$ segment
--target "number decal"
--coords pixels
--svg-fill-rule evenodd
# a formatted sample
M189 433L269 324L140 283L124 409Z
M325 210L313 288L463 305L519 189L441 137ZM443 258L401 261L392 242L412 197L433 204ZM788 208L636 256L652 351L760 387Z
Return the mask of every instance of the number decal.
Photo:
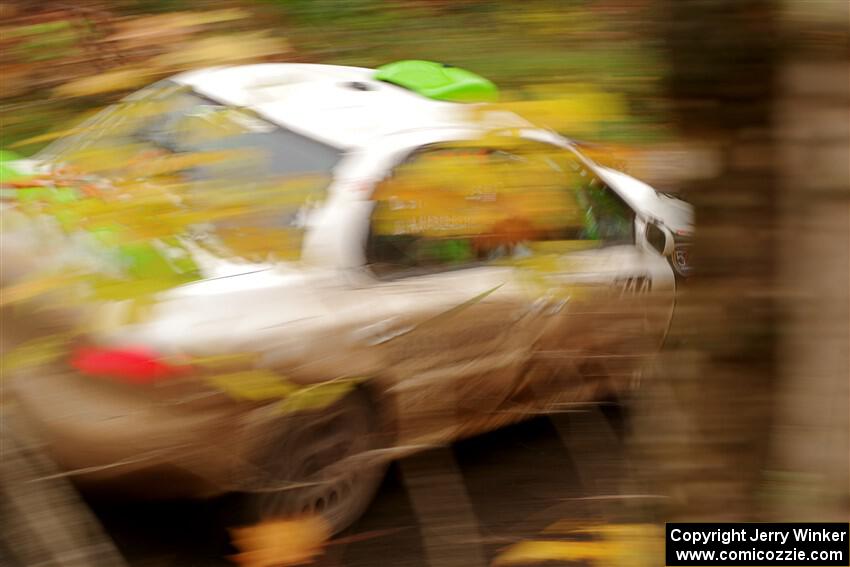
M652 287L652 279L647 275L640 275L638 276L632 276L624 278L617 278L615 281L615 286L620 288L620 297L647 294L651 293Z

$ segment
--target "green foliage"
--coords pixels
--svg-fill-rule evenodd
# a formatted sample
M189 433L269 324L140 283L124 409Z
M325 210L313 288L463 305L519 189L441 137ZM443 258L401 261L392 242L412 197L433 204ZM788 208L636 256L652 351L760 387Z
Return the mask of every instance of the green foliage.
M465 2L396 0L272 0L237 3L241 7L200 12L180 0L150 0L131 4L117 4L94 13L84 11L59 12L55 20L34 22L21 13L2 26L7 47L1 57L6 78L0 101L4 125L0 146L42 133L49 127L66 126L83 110L106 102L156 79L187 68L268 59L280 61L292 59L376 67L395 60L423 59L454 64L485 76L501 87L505 100L541 100L528 86L559 85L558 96L571 96L573 87L622 98L626 111L599 123L584 121L563 125L570 136L622 142L655 141L664 134L653 125L663 121L664 108L658 104L659 80L667 72L655 45L642 27L647 8L619 9L600 1L529 0L520 9L510 4L480 1ZM61 73L45 73L40 66L46 61L56 62ZM40 144L35 142L24 149L32 153Z
M507 2L431 2L360 0L351 3L323 0L315 2L291 1L269 2L269 13L280 15L295 23L286 33L298 50L321 62L376 67L394 60L421 59L453 64L487 77L502 89L503 100L536 100L540 95L528 91L528 86L558 85L557 97L571 96L573 87L622 98L628 111L601 123L579 122L561 130L571 136L618 142L656 141L665 135L654 126L663 120L664 108L657 103L665 70L658 48L644 33L645 8L621 9L595 1L529 0L520 8Z

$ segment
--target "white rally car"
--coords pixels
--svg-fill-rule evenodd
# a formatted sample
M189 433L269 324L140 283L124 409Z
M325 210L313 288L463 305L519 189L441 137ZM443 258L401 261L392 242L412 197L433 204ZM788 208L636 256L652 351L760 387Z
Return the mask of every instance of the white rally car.
M222 257L199 245L187 244L202 275L197 281L160 293L143 320L97 327L71 357L11 381L20 412L43 436L59 462L79 480L139 488L146 494L212 495L230 491L245 492L259 514L321 513L337 531L361 515L378 486L388 459L420 447L449 442L568 404L608 399L633 389L641 368L660 346L672 315L676 278L670 260L679 237L692 231L692 209L626 174L594 164L566 138L475 102L475 88L487 95L489 86L461 70L414 61L412 76L428 71L425 83L406 79L404 64L388 74L362 68L299 64L268 64L201 70L180 75L132 95L134 100L179 98L168 120L240 109L244 128L221 147L262 146L265 158L254 165L257 175L321 174L329 177L322 196L277 219L302 234L298 261L257 263ZM434 186L428 214L416 216L418 198L391 186L408 167L440 157L509 178L511 169L536 160L545 165L533 171L555 183L555 193L525 187L496 232L483 234L474 221L508 210L506 195L482 186L459 200ZM356 387L329 406L307 404L302 411L279 411L287 390L356 376ZM70 149L112 143L104 134L120 116L108 108L82 133L58 141L37 158L43 163L59 163ZM240 398L198 361L240 353L253 355L215 373L246 380L279 375L279 388L263 383ZM170 122L141 127L145 138L172 150ZM112 319L122 318L120 304L103 307ZM228 176L226 167L202 174Z

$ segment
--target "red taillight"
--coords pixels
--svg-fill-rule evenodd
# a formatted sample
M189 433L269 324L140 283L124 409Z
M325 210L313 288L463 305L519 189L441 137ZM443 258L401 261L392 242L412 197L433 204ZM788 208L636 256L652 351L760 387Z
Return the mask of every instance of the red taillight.
M191 368L187 365L174 364L166 362L149 351L139 348L107 348L85 347L76 350L72 356L70 364L81 373L91 376L101 377L121 382L133 384L149 384L186 374Z

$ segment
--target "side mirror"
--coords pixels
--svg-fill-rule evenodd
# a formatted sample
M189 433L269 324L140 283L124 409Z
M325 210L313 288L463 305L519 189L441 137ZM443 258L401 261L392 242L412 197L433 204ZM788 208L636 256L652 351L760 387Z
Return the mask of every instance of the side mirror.
M653 221L647 223L646 234L647 242L660 254L664 256L672 256L675 246L674 238L672 232L666 228Z

